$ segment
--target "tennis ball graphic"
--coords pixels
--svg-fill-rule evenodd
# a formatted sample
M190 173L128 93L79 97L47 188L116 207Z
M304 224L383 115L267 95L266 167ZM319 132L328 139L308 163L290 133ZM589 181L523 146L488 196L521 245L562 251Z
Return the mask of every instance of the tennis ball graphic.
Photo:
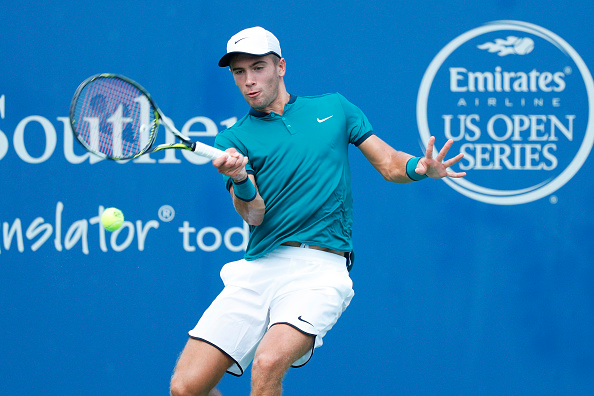
M525 37L527 38L521 38L515 41L513 45L514 50L516 54L520 55L524 55L530 53L534 48L534 41L530 38Z

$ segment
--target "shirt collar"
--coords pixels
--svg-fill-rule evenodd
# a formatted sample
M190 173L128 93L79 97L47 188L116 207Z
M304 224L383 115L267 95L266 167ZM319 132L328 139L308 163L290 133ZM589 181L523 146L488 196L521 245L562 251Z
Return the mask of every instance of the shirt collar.
M252 108L250 108L249 114L255 117L261 118L265 117L269 115L269 113L267 113L261 112ZM289 102L285 106L293 104L296 100L297 98L298 97L291 94L290 93L290 97Z

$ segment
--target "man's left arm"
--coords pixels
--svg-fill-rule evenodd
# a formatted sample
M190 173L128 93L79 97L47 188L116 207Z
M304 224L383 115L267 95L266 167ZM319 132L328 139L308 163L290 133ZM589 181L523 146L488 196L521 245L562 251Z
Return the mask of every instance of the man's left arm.
M433 154L435 138L431 137L428 143L425 157L417 158L411 155L394 149L375 135L371 135L363 142L358 147L373 166L387 181L399 183L408 183L426 177L437 179L445 177L459 178L465 176L466 172L454 172L448 169L463 158L463 154L461 153L446 161L444 161L446 155L453 142L451 139L446 143L434 159Z

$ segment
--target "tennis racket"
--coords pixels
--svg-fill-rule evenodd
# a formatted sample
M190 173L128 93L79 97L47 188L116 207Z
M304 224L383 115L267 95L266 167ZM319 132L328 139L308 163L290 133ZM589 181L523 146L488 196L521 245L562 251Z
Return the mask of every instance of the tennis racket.
M167 149L185 149L212 160L228 153L199 142L195 142L180 133L164 116L147 91L137 83L126 77L114 74L99 74L86 79L77 89L70 105L70 120L73 132L80 143L89 151L101 157L113 160L123 160L132 159L144 154ZM171 144L154 145L160 122L181 141Z

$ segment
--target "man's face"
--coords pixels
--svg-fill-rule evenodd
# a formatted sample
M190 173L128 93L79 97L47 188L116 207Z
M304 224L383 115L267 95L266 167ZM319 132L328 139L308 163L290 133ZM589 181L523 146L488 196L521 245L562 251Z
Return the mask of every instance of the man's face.
M233 74L235 82L248 104L254 109L265 112L269 112L274 102L281 99L278 96L280 83L285 71L285 66L284 59L279 59L276 65L274 59L275 55L255 56L244 54L239 54L232 60L230 68Z

